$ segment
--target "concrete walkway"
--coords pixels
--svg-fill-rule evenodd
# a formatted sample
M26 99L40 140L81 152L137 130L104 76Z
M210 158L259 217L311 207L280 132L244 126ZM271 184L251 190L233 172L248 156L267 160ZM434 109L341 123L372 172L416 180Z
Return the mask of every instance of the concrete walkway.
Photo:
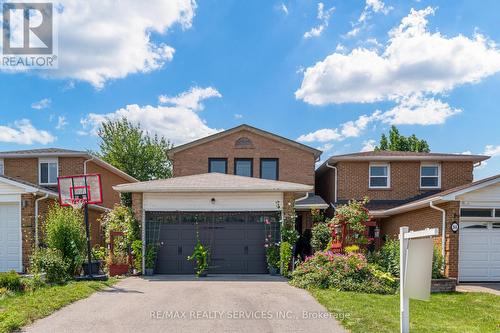
M196 279L190 276L155 276L151 278L127 278L108 290L98 292L90 297L72 304L24 329L23 332L69 332L73 333L82 332L88 333L107 332L256 332L260 333L273 332L346 332L334 318L350 314L330 314L305 291L289 286L283 278L264 275L255 275L227 276L222 275L201 279Z
M456 290L460 292L480 292L489 293L500 296L500 283L488 283L472 284L464 283L466 284L461 284L457 285Z

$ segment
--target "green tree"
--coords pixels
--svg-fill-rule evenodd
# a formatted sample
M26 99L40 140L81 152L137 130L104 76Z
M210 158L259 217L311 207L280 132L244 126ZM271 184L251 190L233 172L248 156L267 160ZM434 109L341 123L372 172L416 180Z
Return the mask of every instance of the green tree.
M101 140L99 146L100 150L96 155L105 161L141 181L169 178L172 174L172 168L167 152L172 146L168 140L163 137L153 136L141 129L140 125L134 125L125 118L115 120L108 120L102 124L97 133Z
M408 137L400 134L397 128L393 125L389 132L389 140L385 134L382 134L379 144L375 149L377 151L387 150L390 151L401 151L424 152L430 152L430 148L428 144L425 140L417 138L414 134Z

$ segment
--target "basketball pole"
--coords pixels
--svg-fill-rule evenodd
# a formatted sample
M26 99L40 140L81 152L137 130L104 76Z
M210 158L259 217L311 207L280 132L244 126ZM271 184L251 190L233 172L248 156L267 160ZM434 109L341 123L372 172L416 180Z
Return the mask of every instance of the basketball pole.
M87 249L88 269L89 277L92 278L92 266L91 251L90 232L90 228L88 214L88 205L85 201L84 206L84 216L86 229Z

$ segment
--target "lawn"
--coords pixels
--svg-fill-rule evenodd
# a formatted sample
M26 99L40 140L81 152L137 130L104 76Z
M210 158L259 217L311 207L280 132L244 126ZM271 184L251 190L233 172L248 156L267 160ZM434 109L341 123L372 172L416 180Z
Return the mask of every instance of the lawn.
M430 301L410 300L410 332L442 332L473 333L500 332L500 296L483 293L444 293L442 294L433 294ZM322 290L316 289L311 291L312 295L332 313L338 318L346 317L340 322L348 329L354 333L379 332L399 332L399 295L387 295L367 294L351 292L340 292L332 290Z
M106 287L113 285L118 280L114 279L110 279L107 281L92 281L70 282L65 285L58 286L44 287L33 292L21 293L6 297L0 297L0 333L11 332L31 323L35 320L47 316L57 310L75 301L88 297L93 293Z

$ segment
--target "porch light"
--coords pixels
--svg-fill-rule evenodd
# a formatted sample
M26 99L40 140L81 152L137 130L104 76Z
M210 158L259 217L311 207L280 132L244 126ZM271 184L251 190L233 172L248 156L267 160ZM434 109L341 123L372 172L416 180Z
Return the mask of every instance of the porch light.
M214 205L215 205L216 199L214 198L211 199L211 204Z

